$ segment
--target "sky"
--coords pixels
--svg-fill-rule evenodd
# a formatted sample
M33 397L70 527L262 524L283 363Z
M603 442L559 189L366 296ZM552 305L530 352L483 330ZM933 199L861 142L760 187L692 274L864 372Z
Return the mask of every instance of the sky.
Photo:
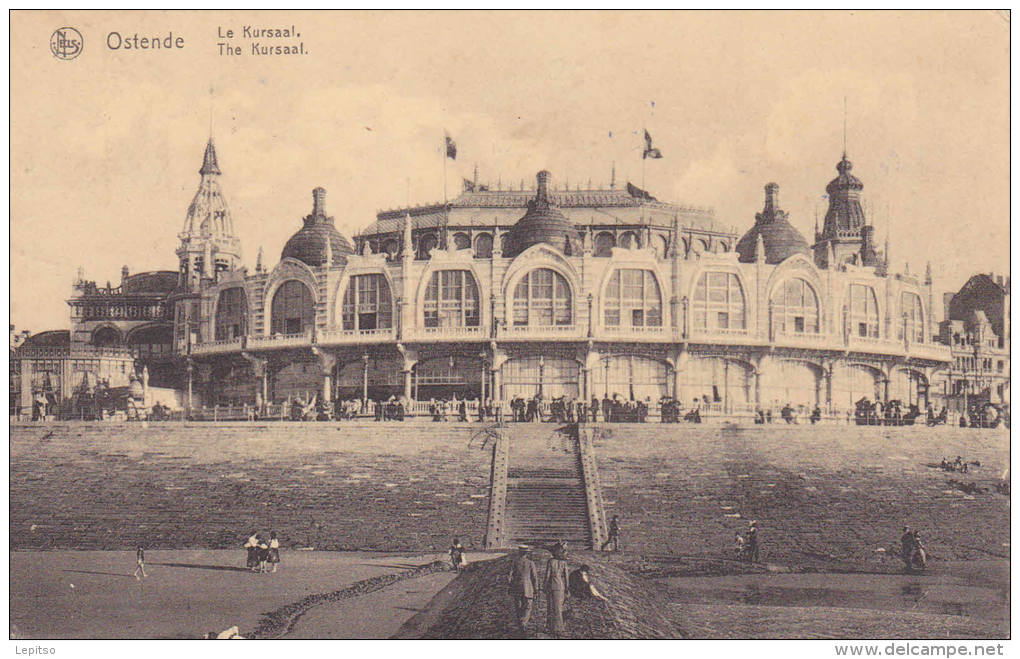
M443 136L446 131L458 142L458 160L446 162L446 196L456 197L462 177L517 188L548 168L554 187L607 186L615 162L617 182L630 181L663 200L714 208L718 221L741 234L753 224L769 181L780 185L780 204L808 240L826 208L824 190L845 147L855 175L863 181L865 210L881 243L889 235L893 269L922 273L930 260L938 299L977 272L1009 273L1009 22L999 12L350 12L19 12L11 21L11 323L32 331L68 327L71 284L80 265L87 279L118 284L123 264L133 272L177 268L175 252L208 137L215 138L223 189L250 269L261 246L270 268L311 207L311 189L327 188L327 211L348 237L367 226L379 210L443 200ZM112 34L184 38L183 49L111 50L107 45ZM78 29L85 47L74 60L57 59L49 50L51 34L62 25ZM243 39L243 26L295 28L299 38ZM251 56L251 43L304 46L304 55ZM647 128L664 157L641 165L642 130ZM217 43L235 43L243 55L220 55Z

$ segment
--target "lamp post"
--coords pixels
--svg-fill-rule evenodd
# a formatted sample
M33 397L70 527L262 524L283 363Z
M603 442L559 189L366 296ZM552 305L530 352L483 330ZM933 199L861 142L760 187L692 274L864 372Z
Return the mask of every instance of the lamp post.
M369 356L367 353L362 355L363 367L363 394L362 405L363 409L367 409L368 395L368 374Z
M481 389L480 404L483 404L486 399L487 361L485 352L481 351L479 355L481 366Z

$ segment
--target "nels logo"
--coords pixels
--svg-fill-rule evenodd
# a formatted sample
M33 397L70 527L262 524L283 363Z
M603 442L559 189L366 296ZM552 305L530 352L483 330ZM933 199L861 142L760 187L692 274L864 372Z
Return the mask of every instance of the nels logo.
M64 60L70 60L76 58L83 51L83 38L80 32L72 27L63 27L56 30L52 35L50 41L50 48L52 53L56 58Z

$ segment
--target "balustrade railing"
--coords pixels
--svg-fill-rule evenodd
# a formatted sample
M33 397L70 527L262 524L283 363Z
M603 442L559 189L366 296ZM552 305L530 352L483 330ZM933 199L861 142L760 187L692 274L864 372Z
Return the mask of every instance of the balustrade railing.
M243 346L243 337L236 337L236 338L193 344L190 351L195 355L223 353L241 350Z
M275 348L306 345L311 344L311 330L306 332L294 334L275 334L267 336L251 336L248 341L248 346L254 348Z
M357 330L343 329L328 329L317 333L317 342L321 344L366 343L389 341L395 339L396 333L394 328L379 328L375 329L361 329Z

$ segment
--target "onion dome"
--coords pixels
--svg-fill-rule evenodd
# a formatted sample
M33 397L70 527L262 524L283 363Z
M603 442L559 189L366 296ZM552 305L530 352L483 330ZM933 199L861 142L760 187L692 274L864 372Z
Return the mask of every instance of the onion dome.
M313 212L303 219L304 226L288 240L281 254L281 258L293 258L313 267L323 265L328 259L331 265L337 266L346 263L346 257L354 253L353 245L334 227L334 218L325 216L324 206L326 191L320 187L313 190Z
M538 186L535 198L528 201L528 210L507 233L504 241L503 256L513 258L535 244L544 243L551 245L567 255L576 255L581 253L580 245L575 227L559 210L552 206L549 200L548 187L549 172L542 170L537 175Z
M765 188L765 203L763 212L756 214L756 223L739 241L736 246L740 262L755 262L760 256L756 253L759 240L764 251L764 261L769 264L777 264L796 254L810 255L808 243L796 228L789 223L787 213L779 209L778 198L779 185L770 182Z
M863 188L863 183L850 173L853 168L845 153L836 167L839 175L826 185L826 192L829 199L829 206L825 216L822 234L825 237L841 237L858 236L866 222L860 201L860 193Z

